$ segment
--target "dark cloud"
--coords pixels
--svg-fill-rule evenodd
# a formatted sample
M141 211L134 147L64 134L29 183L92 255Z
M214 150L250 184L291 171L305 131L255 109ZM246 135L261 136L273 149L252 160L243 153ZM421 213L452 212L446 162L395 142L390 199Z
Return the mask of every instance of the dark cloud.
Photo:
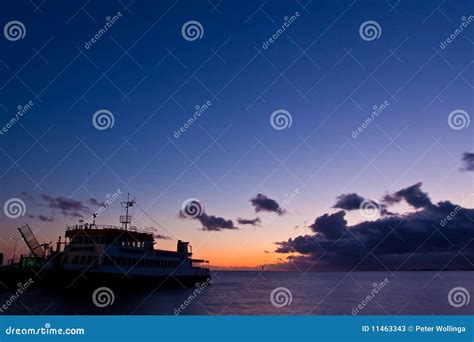
M408 187L403 189L393 194L388 194L384 196L383 201L386 205L391 205L399 202L403 199L409 204L416 209L434 207L427 193L423 192L421 189L422 183L420 182Z
M342 194L336 198L336 204L332 208L336 208L348 210L357 210L359 209L361 204L364 200L364 198L355 193L350 193L352 194Z
M22 195L28 198L33 201L34 201L34 199L33 195L27 192L21 192Z
M251 202L254 207L256 212L264 211L269 212L275 212L279 214L279 215L283 215L285 212L276 201L262 194L257 194L254 198L250 199Z
M345 211L342 210L330 215L326 214L317 218L314 223L310 227L313 232L324 235L327 239L337 239L343 235L346 231L347 223L348 222L344 219Z
M237 221L239 224L246 225L253 225L253 226L257 225L261 222L260 218L256 217L258 218L252 219L248 219L238 218Z
M42 215L38 215L38 219L43 222L53 222L55 221L54 217L51 216L49 217Z
M393 215L387 208L387 204L381 203L377 203L379 202L369 199L365 198L355 193L349 194L342 194L337 197L336 203L332 208L344 209L349 211L352 210L359 210L364 201L371 207L379 209L380 215L384 216L387 215ZM392 198L387 198L388 201Z
M90 198L89 201L90 204L94 206L103 207L105 207L105 203L104 202L100 202L96 199L94 198Z
M153 237L156 239L171 240L171 237L164 235L156 233L152 235L154 236Z
M463 170L468 171L474 171L474 153L464 152L466 153L463 153L461 160L464 166L463 165Z
M44 201L49 208L54 209L59 209L63 215L67 216L76 217L83 217L82 213L90 213L90 208L86 206L80 201L62 197L54 197L50 195L46 194L42 194L41 196Z
M62 211L62 214L65 216L69 216L79 218L83 218L84 216L78 212L74 212Z
M392 214L373 221L366 221L350 226L345 219L345 211L341 210L333 214L326 214L317 218L311 228L315 234L303 235L277 243L278 247L276 251L280 253L297 253L285 267L291 267L291 262L299 267L306 266L315 269L360 269L371 270L448 269L472 269L474 262L474 209L463 208L448 201L432 204L428 197L420 188L420 183L395 193L396 198L402 198L419 210L402 214Z
M132 226L131 225L130 230L139 232L150 233L154 235L152 236L156 239L171 240L171 237L158 233L158 229L153 227L142 227Z
M264 253L269 254L272 252L265 250Z
M199 220L202 225L202 230L209 231L220 231L224 229L238 229L238 228L234 226L234 224L232 220L228 220L224 218L206 214L206 212L196 218L198 220Z

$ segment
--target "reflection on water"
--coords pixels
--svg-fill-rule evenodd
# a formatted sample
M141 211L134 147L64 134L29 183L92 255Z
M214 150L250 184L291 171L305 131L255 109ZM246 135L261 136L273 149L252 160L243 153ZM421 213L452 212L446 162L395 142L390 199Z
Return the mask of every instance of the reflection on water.
M213 274L212 285L198 288L182 289L167 289L136 291L112 289L114 293L114 300L112 305L100 309L92 302L92 294L60 294L42 289L29 289L3 311L3 314L91 314L196 315L350 315L359 304L363 308L356 310L359 315L421 315L440 314L457 315L474 313L474 306L472 302L457 308L448 303L448 292L455 287L463 287L470 291L474 288L473 272L399 272L392 274L385 272L355 272L350 274L342 272L310 273L305 274L289 272L248 272L222 271ZM0 305L7 302L12 293L0 293ZM376 294L374 289L387 278L387 284L379 287ZM284 292L274 291L277 288L285 288ZM273 301L270 299L274 290Z

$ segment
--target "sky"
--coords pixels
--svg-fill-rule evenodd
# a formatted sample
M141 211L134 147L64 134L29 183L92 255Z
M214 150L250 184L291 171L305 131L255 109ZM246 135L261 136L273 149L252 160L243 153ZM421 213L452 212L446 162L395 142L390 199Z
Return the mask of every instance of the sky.
M410 253L419 252L420 260L409 267L430 267L431 253L441 256L437 267L444 267L454 252L456 266L472 266L473 245L463 243L458 236L473 237L473 174L472 170L473 132L469 123L473 108L473 32L472 1L240 1L238 6L230 1L109 1L98 2L18 1L1 4L3 34L0 38L0 199L5 208L0 214L0 249L11 259L18 226L28 223L41 242L56 241L67 226L87 218L109 200L96 221L101 224L117 224L127 192L137 203L132 212L134 229L156 233L158 248L174 249L177 239L190 241L196 257L208 259L213 267L255 267L270 265L332 269L355 266L348 262L367 255L370 247L388 247L366 260L368 267L400 268ZM449 231L440 231L442 220L458 206ZM20 199L20 217L6 210L10 199ZM376 207L375 214L359 209L365 198ZM198 206L198 216L182 214L190 203ZM20 242L17 253L27 251Z

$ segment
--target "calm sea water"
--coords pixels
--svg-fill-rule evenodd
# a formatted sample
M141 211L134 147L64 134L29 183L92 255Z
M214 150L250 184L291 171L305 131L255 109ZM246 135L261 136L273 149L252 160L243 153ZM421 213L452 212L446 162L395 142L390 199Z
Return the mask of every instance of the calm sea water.
M464 287L474 296L474 272L400 272L392 274L383 272L355 272L350 274L342 272L318 273L268 272L250 272L222 271L213 274L212 284L198 292L195 288L189 289L166 289L154 291L114 291L114 303L101 309L93 305L92 294L79 296L63 295L40 289L29 289L4 312L4 314L118 314L173 315L177 313L184 315L350 315L359 304L364 307L358 310L358 315L441 315L465 315L474 313L474 299L462 307L453 307L448 300L448 293L454 287ZM374 295L374 284L379 284L388 278L388 283ZM277 306L272 304L271 295L273 290L282 287L279 298L274 296L274 302ZM11 294L1 293L0 304L4 303ZM363 302L372 292L373 298Z

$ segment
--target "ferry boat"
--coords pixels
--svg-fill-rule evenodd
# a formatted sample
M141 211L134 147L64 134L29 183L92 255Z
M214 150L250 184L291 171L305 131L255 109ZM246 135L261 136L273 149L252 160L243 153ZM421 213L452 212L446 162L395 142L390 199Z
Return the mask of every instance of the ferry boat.
M32 276L36 284L65 289L73 288L77 289L101 286L128 287L189 287L199 283L210 282L210 273L207 260L193 259L192 246L187 242L178 240L176 251L163 250L154 248L154 237L152 233L136 231L131 229L131 216L128 209L136 203L128 198L126 202L122 202L126 214L120 216L121 226L96 225L96 215L93 215L93 223L87 223L82 222L76 225L67 227L64 241L59 237L55 250L49 245L40 245L28 225L18 228L23 239L30 249L32 256L26 257L22 256L19 263L4 266L0 270L0 281L5 284L23 282Z

